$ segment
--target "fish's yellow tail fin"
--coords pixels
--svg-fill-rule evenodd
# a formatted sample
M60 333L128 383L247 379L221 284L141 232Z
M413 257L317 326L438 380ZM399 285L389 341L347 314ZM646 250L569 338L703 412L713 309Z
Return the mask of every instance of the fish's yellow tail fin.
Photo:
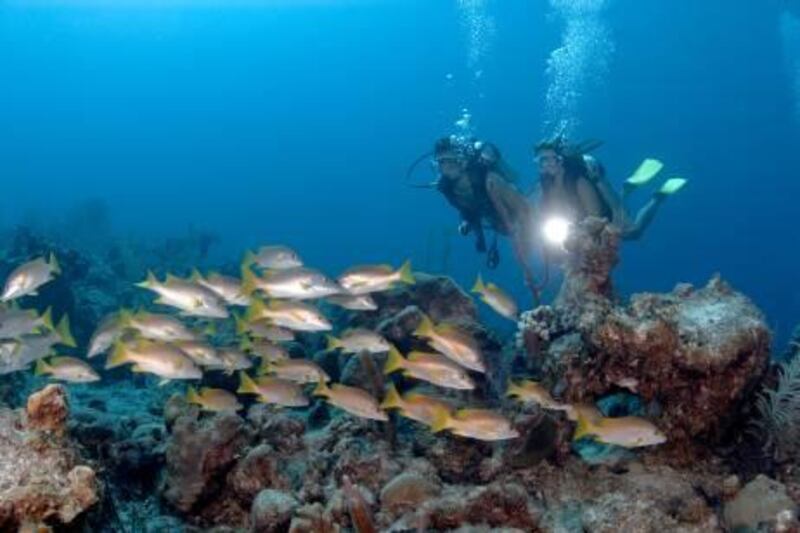
M193 386L189 386L186 393L186 401L191 404L201 405L201 399L196 390Z
M52 308L49 306L41 316L42 324L47 331L55 331L54 325L52 321Z
M427 315L423 314L420 322L416 329L414 330L413 335L419 337L430 337L434 331L434 327L432 322Z
M329 397L331 390L325 382L324 378L321 378L314 389L312 394L315 396Z
M575 441L587 436L594 435L596 432L594 422L589 415L583 409L579 408L574 411L577 421L577 425L572 439Z
M416 281L411 268L411 264L410 260L406 260L403 264L399 270L399 280L406 284L414 284Z
M262 357L261 362L257 370L257 375L262 376L267 375L273 372L274 367L266 357Z
M253 322L263 317L263 313L266 311L267 307L263 301L259 299L254 299L248 307L245 313L244 318L244 322Z
M241 284L240 293L244 296L249 297L256 291L257 287L257 282L258 280L256 274L248 267L242 266L241 273Z
M394 345L390 345L390 347L385 365L384 366L384 374L387 375L399 370L403 369L405 365L405 361L399 351Z
M129 327L132 321L134 314L132 310L126 309L124 308L119 310L118 317L118 323L121 327L126 328L124 327Z
M77 344L70 330L70 324L68 315L65 314L60 321L56 327L55 330L60 340L60 344L73 348L77 348Z
M327 350L332 351L341 348L343 345L341 340L332 335L326 335L327 343Z
M380 405L380 408L385 410L390 409L403 409L403 400L393 383L390 383L386 391L385 397L383 401Z
M237 393L243 393L247 394L252 393L257 393L257 388L256 384L245 371L240 371L239 374L240 380L240 384L237 390Z
M247 330L247 325L245 321L242 316L238 313L232 313L234 321L236 334L239 335L243 335Z
M483 281L480 273L478 275L475 283L471 290L472 293L482 294L486 289L486 286Z
M246 352L250 352L253 347L253 343L251 339L247 336L243 336L240 341L239 346L241 350Z
M112 352L111 352L106 361L105 368L110 369L126 364L128 361L125 346L122 342L118 340L114 343Z
M249 270L253 265L257 264L257 258L255 254L251 251L247 249L241 265L243 272L245 268Z
M506 392L506 397L520 397L522 392L522 388L517 384L509 379L509 381Z
M452 420L450 412L445 408L437 405L434 409L434 416L429 430L433 433L438 433L451 427L451 420Z
M34 375L39 376L47 374L53 369L44 359L40 359L36 361Z

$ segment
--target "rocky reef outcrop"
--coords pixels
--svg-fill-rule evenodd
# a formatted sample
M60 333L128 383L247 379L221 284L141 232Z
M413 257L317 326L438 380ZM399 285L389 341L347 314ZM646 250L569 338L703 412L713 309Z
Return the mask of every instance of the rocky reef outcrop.
M65 392L62 386L51 385L31 396L25 411L0 408L0 531L12 531L26 523L69 524L98 501L100 496L100 484L93 468L85 463L74 444L65 434L68 412L68 404Z
M701 289L683 283L668 294L637 293L625 304L615 300L610 271L617 261L618 234L600 219L588 219L580 225L566 245L569 252L563 286L553 306L539 308L523 314L517 343L524 349L527 364L565 402L592 403L614 392L626 391L638 397L656 423L668 435L672 448L685 446L698 437L715 438L736 420L741 403L752 398L752 394L769 364L770 332L761 313L749 299L715 276ZM683 459L690 461L691 455L688 451Z

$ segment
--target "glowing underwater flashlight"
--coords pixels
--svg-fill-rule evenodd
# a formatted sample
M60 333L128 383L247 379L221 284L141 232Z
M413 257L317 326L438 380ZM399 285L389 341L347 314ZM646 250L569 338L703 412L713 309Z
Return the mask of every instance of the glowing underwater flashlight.
M570 226L570 222L565 218L557 216L553 216L545 221L544 225L542 227L542 232L546 241L554 245L563 246L569 234Z

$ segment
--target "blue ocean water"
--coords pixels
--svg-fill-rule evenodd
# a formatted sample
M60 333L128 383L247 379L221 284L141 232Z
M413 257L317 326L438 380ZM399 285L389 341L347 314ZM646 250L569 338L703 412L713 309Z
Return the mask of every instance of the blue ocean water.
M469 239L456 235L457 215L437 192L410 188L404 178L406 167L441 135L452 133L464 107L470 111L474 134L497 144L520 176L523 189L536 181L530 146L551 131L553 119L569 121L573 138L602 138L607 144L597 151L616 186L646 157L659 157L669 172L690 178L690 185L666 203L642 241L627 244L615 279L621 291L668 290L680 280L702 284L716 271L757 302L782 340L800 317L795 199L800 195L800 103L799 10L793 2L530 0L247 1L239 2L124 0L8 0L0 4L0 173L3 177L0 224L7 228L26 220L57 224L67 210L92 198L108 204L115 233L156 240L200 227L221 236L212 261L237 259L245 248L276 241L294 246L309 263L334 274L355 263L412 261L419 270L446 271L468 288L485 263ZM501 268L490 276L525 303L526 293L507 245L503 247ZM559 48L568 52L564 64L552 62ZM423 164L419 179L434 178Z

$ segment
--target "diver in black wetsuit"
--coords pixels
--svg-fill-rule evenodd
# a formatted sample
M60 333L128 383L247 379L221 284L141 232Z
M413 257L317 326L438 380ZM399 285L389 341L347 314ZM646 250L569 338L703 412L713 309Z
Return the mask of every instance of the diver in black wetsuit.
M476 237L476 249L481 253L486 252L486 242L483 222L487 220L493 227L497 219L486 189L486 181L491 170L485 165L479 164L474 154L465 152L464 147L449 138L444 138L437 141L434 151L434 160L439 173L439 178L436 183L436 188L443 194L450 204L458 210L462 220L459 226L459 233L463 235L474 233ZM488 260L490 266L495 266L498 259L490 256Z
M451 137L444 137L436 142L433 154L439 177L435 185L453 207L457 209L462 219L458 231L463 235L475 233L477 251L487 253L487 267L494 268L500 263L496 234L510 236L516 257L522 267L527 284L533 289L534 283L528 260L532 250L532 236L533 213L529 201L513 186L514 176L510 168L504 163L497 147L490 143L482 142L464 141ZM495 238L487 250L485 232L487 227L495 232Z

